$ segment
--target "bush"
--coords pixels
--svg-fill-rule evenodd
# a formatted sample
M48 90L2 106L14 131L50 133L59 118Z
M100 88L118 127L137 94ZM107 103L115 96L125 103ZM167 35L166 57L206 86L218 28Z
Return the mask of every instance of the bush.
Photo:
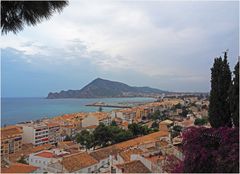
M182 170L180 172L178 167L178 172L189 173L239 173L239 128L230 128L224 127L218 128L206 128L202 127L198 128L192 127L187 129L187 130L183 132L183 151L185 156L184 160L180 166Z
M201 118L197 118L196 120L195 118L194 125L198 125L199 126L207 124L208 120L207 122L207 119L202 118L201 120Z

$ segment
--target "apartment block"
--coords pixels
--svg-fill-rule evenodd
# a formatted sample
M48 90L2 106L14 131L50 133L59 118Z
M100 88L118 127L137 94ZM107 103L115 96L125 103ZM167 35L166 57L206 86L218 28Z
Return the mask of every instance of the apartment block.
M49 129L47 125L45 123L41 122L39 123L32 123L22 124L23 136L23 143L31 143L35 146L37 146L49 143Z
M22 148L22 137L23 133L21 129L22 128L20 128L16 126L6 126L8 127L1 128L1 157L5 157L9 155L10 154L20 151Z
M46 123L46 124L48 128L48 132L49 130L48 134L49 142L50 144L54 144L60 141L61 137L60 136L60 125L57 123Z

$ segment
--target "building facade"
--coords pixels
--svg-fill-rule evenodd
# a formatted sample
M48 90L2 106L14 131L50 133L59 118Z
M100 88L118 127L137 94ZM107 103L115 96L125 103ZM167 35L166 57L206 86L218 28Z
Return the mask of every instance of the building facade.
M10 154L20 151L22 148L22 138L23 132L20 127L14 126L8 126L4 128L1 128L1 158L6 157Z
M40 122L42 123L31 123L20 125L22 126L23 134L23 143L31 143L35 146L37 146L49 143L49 131L48 126L44 123Z

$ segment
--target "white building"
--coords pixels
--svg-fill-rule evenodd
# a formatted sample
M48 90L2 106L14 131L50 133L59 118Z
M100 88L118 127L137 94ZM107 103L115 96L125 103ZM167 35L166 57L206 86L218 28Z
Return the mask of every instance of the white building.
M23 143L31 143L35 146L46 144L49 142L49 130L47 125L41 122L39 123L30 123L19 125L22 127L23 133Z
M56 123L46 123L47 127L48 125L49 133L49 142L50 144L54 144L61 141L60 130L60 125Z
M35 153L30 154L29 157L28 161L30 165L34 166L39 167L39 169L43 172L47 171L48 165L55 163L64 156L69 154L71 153L58 149L55 149L51 150L46 150Z

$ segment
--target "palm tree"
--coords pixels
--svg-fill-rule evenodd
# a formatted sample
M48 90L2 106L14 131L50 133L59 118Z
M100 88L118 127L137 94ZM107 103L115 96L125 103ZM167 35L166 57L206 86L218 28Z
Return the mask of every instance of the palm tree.
M16 34L18 32L22 30L23 30L25 24L28 25L35 25L40 22L44 19L49 19L52 14L56 11L60 13L64 7L68 5L68 1L1 1L1 26L2 34L7 34L8 32L12 32Z

